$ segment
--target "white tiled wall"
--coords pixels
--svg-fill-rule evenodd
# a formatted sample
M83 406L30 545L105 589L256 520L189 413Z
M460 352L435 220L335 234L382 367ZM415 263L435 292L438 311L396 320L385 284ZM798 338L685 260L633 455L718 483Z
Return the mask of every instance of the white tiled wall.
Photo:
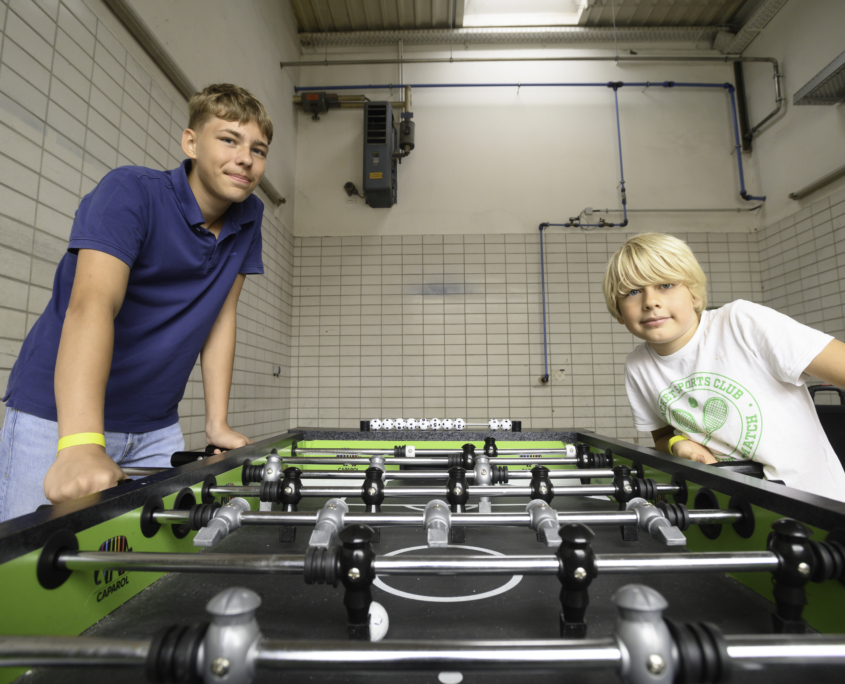
M543 385L538 380L544 374L539 235L450 235L338 238L299 238L295 239L292 370L292 425L353 426L361 419L377 417L462 417L470 421L503 418L521 419L525 427L580 427L627 439L636 437L622 381L623 361L635 344L633 337L607 313L600 286L606 262L628 234L567 232L550 228L545 232L550 370L565 368L566 380ZM760 300L760 277L755 234L697 233L677 235L690 243L711 281L711 304L718 305L739 298Z
M845 332L844 302L841 283L845 278L845 191L819 201L774 225L770 226L758 233L763 293L763 303L793 317L803 323L810 325L842 339Z
M841 341L845 341L845 296L842 285L845 275L845 190L821 199L791 216L759 232L758 237L762 283L762 303L793 317L797 320L834 336ZM821 394L816 403L839 403L831 394Z
M183 159L178 142L187 119L187 104L126 32L115 35L100 18L109 11L101 0L0 0L0 292L0 385L4 388L24 337L48 302L56 265L64 253L77 204L110 168L128 164L171 169ZM265 200L264 253L266 275L248 277L239 308L235 377L230 408L230 423L255 438L278 433L287 427L293 235L273 216L272 205ZM196 369L179 409L189 448L204 445L202 387ZM272 366L282 366L281 377L272 377Z

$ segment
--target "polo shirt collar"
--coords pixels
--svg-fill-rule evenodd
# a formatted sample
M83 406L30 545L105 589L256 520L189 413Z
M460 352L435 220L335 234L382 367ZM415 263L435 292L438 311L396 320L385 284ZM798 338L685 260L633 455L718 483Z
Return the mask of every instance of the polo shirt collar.
M188 173L190 172L192 161L187 158L180 166L171 173L175 193L183 214L191 227L203 224L205 220L197 201L188 181ZM248 199L243 202L233 203L227 211L226 224L231 223L233 228L232 232L239 232L242 226L256 219L256 209Z
M188 181L188 174L191 168L192 163L190 159L186 159L178 168L173 170L171 176L176 197L185 218L189 225L194 226L203 224L205 220L203 215Z

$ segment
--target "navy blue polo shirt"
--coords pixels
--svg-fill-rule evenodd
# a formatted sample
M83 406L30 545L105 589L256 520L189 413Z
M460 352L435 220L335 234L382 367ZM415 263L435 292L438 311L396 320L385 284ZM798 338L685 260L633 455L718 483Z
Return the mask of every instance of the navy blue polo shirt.
M54 387L54 373L60 337L74 279L78 249L92 249L112 255L131 267L125 300L115 321L114 351L105 397L105 430L123 432L146 432L167 427L178 421L177 406L182 397L193 366L238 274L263 274L261 227L263 204L255 195L230 206L218 238L200 225L205 221L187 180L190 160L172 171L160 171L139 167L121 167L110 172L81 202L74 219L68 250L57 267L51 300L25 340L10 377L4 401L17 410L56 422L57 416Z

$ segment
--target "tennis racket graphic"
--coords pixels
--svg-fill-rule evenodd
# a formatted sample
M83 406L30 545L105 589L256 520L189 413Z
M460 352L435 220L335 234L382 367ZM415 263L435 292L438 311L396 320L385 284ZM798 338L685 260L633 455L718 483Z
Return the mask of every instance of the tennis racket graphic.
M683 431L695 433L700 432L704 432L697 424L693 416L689 413L683 410L677 409L672 409L672 415L675 422Z
M702 447L706 445L712 436L712 433L723 426L727 420L728 412L728 407L726 403L722 398L714 397L709 399L704 403L703 412L703 424L706 437L702 443Z

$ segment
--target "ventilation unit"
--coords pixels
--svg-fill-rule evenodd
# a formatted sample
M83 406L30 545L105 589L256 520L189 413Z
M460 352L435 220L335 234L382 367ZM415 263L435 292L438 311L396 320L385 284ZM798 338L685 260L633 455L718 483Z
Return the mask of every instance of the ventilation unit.
M363 185L366 202L369 206L377 208L389 208L397 202L397 161L394 157L395 137L392 108L390 102L366 102L364 108L364 146Z

